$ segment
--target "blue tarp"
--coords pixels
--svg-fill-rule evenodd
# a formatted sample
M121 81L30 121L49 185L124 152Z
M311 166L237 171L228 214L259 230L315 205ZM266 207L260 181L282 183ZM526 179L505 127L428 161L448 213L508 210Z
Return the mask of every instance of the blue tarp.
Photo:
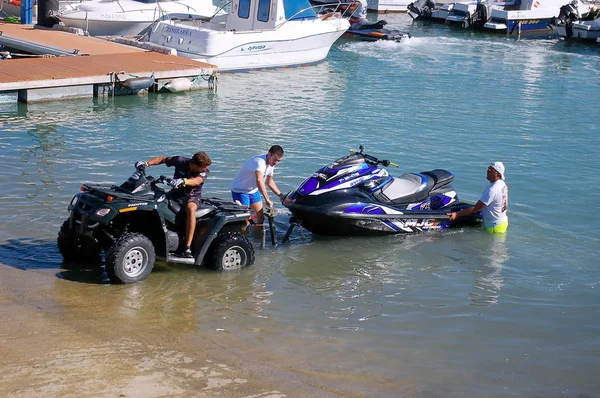
M311 7L309 0L283 0L284 7L285 13L285 17L287 20L310 19L315 19L316 15L315 11ZM301 12L301 10L305 10Z

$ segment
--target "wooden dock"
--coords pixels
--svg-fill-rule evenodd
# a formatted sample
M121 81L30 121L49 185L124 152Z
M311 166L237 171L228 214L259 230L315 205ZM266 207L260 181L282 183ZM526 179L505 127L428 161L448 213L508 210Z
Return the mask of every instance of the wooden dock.
M218 68L214 65L193 61L189 59L147 50L88 36L79 36L72 33L47 29L38 29L30 25L0 23L0 43L14 48L13 45L3 43L15 43L27 48L51 49L64 55L40 58L11 59L0 61L0 93L17 92L18 101L33 102L77 97L96 96L103 94L111 95L129 92L126 90L116 91L120 82L128 79L154 76L159 86L170 79L186 78L198 81L210 81L214 82L219 73ZM195 88L209 88L208 83Z

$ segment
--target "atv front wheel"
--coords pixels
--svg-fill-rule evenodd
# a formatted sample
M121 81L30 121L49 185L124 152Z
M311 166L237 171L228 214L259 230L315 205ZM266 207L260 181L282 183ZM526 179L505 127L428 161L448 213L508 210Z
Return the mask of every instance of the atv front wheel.
M73 230L69 226L69 220L66 220L62 225L58 234L57 240L57 244L59 251L63 258L65 263L98 263L101 257L99 257L101 250L100 246L89 238L78 238Z
M125 233L114 243L108 251L106 257L106 270L109 277L112 282L125 284L140 281L148 277L154 267L155 259L155 250L153 245L149 238L142 234L136 233Z
M237 232L230 232L219 235L212 244L207 257L207 265L211 268L217 271L222 271L237 270L254 263L255 257L254 248L248 239L244 236Z

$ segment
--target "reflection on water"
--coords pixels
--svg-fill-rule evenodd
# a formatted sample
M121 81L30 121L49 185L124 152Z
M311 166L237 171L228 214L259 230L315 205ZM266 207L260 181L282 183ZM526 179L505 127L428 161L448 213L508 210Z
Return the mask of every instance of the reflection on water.
M43 184L50 185L55 184L55 180L54 176L55 172L54 164L56 163L61 152L65 149L64 140L64 136L60 136L56 127L52 125L42 125L30 130L26 133L31 137L34 144L32 148L22 153L22 163L36 163L37 169L34 175L44 177L40 180ZM35 184L35 182L25 180L24 184ZM29 172L23 175L29 177Z
M504 284L504 279L502 275L503 264L509 259L508 250L506 246L506 234L488 234L483 240L483 245L480 246L481 266L480 270L474 270L475 276L474 289L469 295L469 299L473 305L480 306L486 306L498 303L499 294Z

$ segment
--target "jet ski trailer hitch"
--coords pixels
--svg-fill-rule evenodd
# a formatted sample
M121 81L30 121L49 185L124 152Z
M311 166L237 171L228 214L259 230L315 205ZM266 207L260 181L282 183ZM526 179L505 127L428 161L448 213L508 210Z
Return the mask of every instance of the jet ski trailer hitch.
M268 221L271 240L272 246L275 247L277 246L277 235L275 225L274 218L277 213L276 208L265 208L264 214ZM266 231L263 225L261 247L263 249L266 245Z

